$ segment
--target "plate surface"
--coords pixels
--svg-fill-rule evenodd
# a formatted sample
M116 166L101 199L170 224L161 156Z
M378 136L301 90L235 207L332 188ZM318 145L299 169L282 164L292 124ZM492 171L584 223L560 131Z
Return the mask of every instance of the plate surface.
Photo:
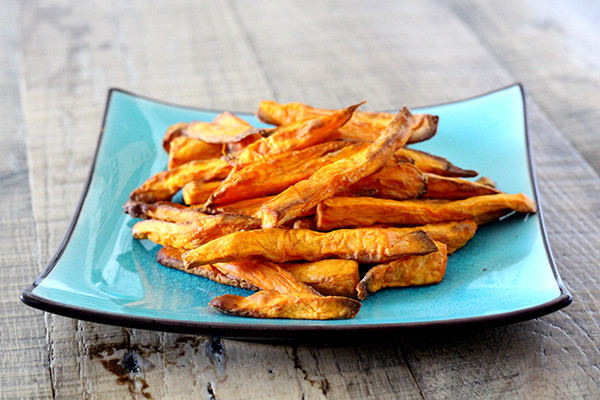
M318 331L321 338L343 333L346 338L375 333L392 334L399 330L479 324L494 325L526 320L558 310L571 302L571 297L559 278L545 237L541 215L514 215L500 222L481 227L469 243L449 258L446 276L439 285L380 291L367 297L356 319L329 321L265 320L222 315L206 305L213 297L227 293L247 295L251 292L218 284L206 279L161 266L154 258L159 246L147 241L133 240L130 231L135 220L122 213L122 207L130 192L150 176L166 168L167 156L161 146L162 137L167 127L179 121L212 120L219 112L172 105L138 96L113 88L109 94L102 130L96 154L82 199L64 240L53 259L35 282L21 293L21 300L30 306L66 316L110 324L186 333L207 333L232 337L264 339L299 339ZM518 84L477 97L457 102L413 110L440 115L439 131L434 138L413 147L446 157L461 167L474 169L496 181L499 188L509 193L523 192L537 200L537 192L531 163L522 86ZM266 126L249 114L237 114L256 126Z

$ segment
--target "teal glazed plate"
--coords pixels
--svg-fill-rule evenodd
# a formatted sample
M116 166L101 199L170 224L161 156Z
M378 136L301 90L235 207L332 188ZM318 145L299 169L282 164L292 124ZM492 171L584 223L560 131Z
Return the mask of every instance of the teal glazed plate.
M161 266L154 259L159 246L147 241L133 240L130 229L136 221L123 213L122 206L128 199L129 193L152 175L166 168L167 156L161 145L163 135L168 126L181 121L210 121L220 112L168 104L112 88L109 93L101 134L89 177L79 205L64 239L52 260L34 283L22 291L21 298L25 304L46 311L74 318L109 324L155 330L261 340L345 339L376 335L391 336L406 330L506 324L542 316L567 306L572 300L555 267L544 230L541 210L537 214L512 216L480 228L473 239L449 258L446 275L440 285L384 290L367 297L356 319L328 321L244 318L221 314L206 304L215 297L227 293L248 295L252 292L219 284L203 278ZM413 147L445 157L461 167L477 170L481 176L491 177L500 189L509 193L522 192L539 201L532 165L522 85L516 84L474 98L413 110L440 115L439 131L435 137ZM265 126L253 114L237 114L257 127Z

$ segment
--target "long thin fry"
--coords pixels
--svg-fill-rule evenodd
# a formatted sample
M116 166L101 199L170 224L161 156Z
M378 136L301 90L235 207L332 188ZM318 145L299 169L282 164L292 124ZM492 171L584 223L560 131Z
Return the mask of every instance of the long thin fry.
M141 202L150 203L158 201L167 201L186 184L194 180L207 181L220 180L226 178L232 168L224 161L220 159L208 159L191 161L174 169L160 172L150 178L131 193L130 198Z
M447 259L446 245L442 243L437 243L439 250L429 254L421 256L413 256L407 257L384 264L380 264L371 268L366 274L357 286L358 298L363 301L369 293L374 293L386 287L400 287L424 285L439 283L442 279L446 271Z
M187 269L198 265L252 258L261 258L276 262L284 262L301 260L314 261L329 258L353 259L365 263L384 262L408 255L425 254L438 250L433 241L425 232L418 231L403 235L386 229L374 228L339 230L325 233L299 229L284 229L275 228L259 230L236 232L213 240L184 254L183 258Z
M191 269L185 269L181 256L185 250L169 247L163 247L157 252L156 256L157 262L167 267L184 271L191 274L198 275L222 284L255 291L260 290L260 288L243 280L225 275L212 265L208 264Z
M449 254L466 245L467 242L474 236L478 226L475 222L468 220L463 220L459 221L455 221L432 223L424 225L411 227L403 227L399 228L395 227L390 227L386 228L402 234L406 234L417 230L421 230L427 233L434 241L444 243L447 247L447 251Z
M473 177L478 175L477 171L471 170L466 170L453 164L443 157L436 156L425 152L407 148L403 148L398 150L397 154L410 158L414 161L414 165L422 171L436 174L441 176L458 177Z
M262 227L267 228L279 226L292 219L302 215L325 199L333 196L336 192L357 182L361 179L374 173L385 165L389 157L406 143L412 121L412 115L407 108L403 108L388 126L383 134L367 148L349 157L323 167L312 174L310 178L299 182L286 190L261 207L262 219Z
M293 276L294 275L274 263L263 260L238 260L238 261L227 263L216 263L211 265L225 275L248 282L264 290L271 290L283 293L300 293L316 295L322 295L310 287Z
M278 127L271 131L269 136L253 143L249 145L237 153L229 155L227 159L231 164L240 166L249 164L267 156L271 156L289 151L302 149L320 143L330 140L337 134L337 130L349 120L356 108L362 104L361 103L327 115L295 122L291 124Z
M258 117L265 122L277 125L284 125L308 118L328 115L334 112L333 110L318 109L301 103L292 103L282 104L271 101L262 101L259 105L257 113ZM349 122L340 128L340 137L346 139L351 139L369 141L375 141L394 118L394 113L383 113L356 111ZM414 118L408 143L413 143L422 141L430 138L436 134L439 117L428 114L416 114Z
M165 246L186 249L193 249L216 238L241 230L248 229L255 229L259 227L259 222L255 219L241 216L223 215L210 215L192 222L182 223L176 223L157 220L149 220L141 221L135 224L132 229L133 237L137 239L148 239L155 243Z
M323 201L317 208L316 221L318 230L327 230L355 226L371 226L377 224L392 224L409 226L422 225L434 222L452 221L469 219L478 222L478 218L489 213L504 210L507 214L511 210L523 213L536 213L536 204L524 194L496 194L494 195L478 196L456 201L442 200L408 200L400 201L362 197L336 197Z
M207 215L197 210L186 207L176 203L167 202L147 203L143 203L132 200L128 200L123 207L125 212L134 218L149 219L154 219L163 221L183 223L184 222L190 222L207 217Z
M459 178L439 176L435 174L427 173L427 187L425 193L422 194L422 198L437 199L449 199L453 200L464 199L476 196L496 194L502 193L501 191L489 186Z
M252 198L262 197L279 193L295 183L307 178L319 168L346 157L365 147L367 144L352 144L340 141L333 141L320 144L301 150L286 153L269 158L259 160L242 168L235 168L210 197L206 204L207 207L215 205L232 203Z
M226 294L212 300L209 305L222 312L238 316L262 318L317 319L321 320L332 319L347 319L355 317L360 308L360 302L346 297L329 296L325 297L316 295L295 293L291 294L272 291L261 291L247 297Z

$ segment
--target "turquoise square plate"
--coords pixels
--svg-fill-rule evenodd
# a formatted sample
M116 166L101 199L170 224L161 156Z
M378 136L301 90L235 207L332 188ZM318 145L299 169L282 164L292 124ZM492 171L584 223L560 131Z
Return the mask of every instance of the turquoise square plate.
M206 304L213 298L226 293L247 295L251 292L218 284L206 279L161 266L154 261L158 247L150 242L133 240L130 230L135 221L121 211L131 191L153 174L166 168L167 157L160 144L167 126L182 121L210 121L218 112L174 105L146 98L114 88L109 93L103 125L96 153L82 198L65 238L52 260L35 282L21 293L22 301L32 307L66 316L103 323L147 329L263 340L354 338L366 335L393 335L402 330L473 325L496 325L531 319L557 310L571 303L571 297L561 281L554 265L543 227L541 211L534 215L514 215L499 222L481 227L473 239L449 258L446 276L439 285L382 291L367 297L356 319L325 321L251 319L220 314ZM537 200L526 121L523 87L517 84L475 98L414 110L440 115L439 131L434 138L414 147L446 157L460 166L479 171L482 176L492 177L503 191L514 193L523 192ZM250 114L238 114L255 126L265 126Z

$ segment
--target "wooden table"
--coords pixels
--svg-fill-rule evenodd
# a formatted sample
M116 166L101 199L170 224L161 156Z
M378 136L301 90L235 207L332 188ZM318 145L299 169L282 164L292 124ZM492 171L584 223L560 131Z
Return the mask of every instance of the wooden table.
M309 1L287 2L237 1L202 2L182 1L24 2L6 0L0 14L0 177L3 205L0 209L0 398L172 398L245 399L522 398L600 398L600 293L598 264L600 237L600 149L598 127L600 120L600 7L586 1L520 1L430 0L409 2ZM259 100L300 101L334 108L367 98L369 109L391 109L403 104L416 106L464 98L516 82L521 81L528 90L529 115L537 173L548 233L558 268L575 299L572 306L542 318L504 327L422 335L404 335L391 343L370 343L341 347L315 347L257 344L105 326L52 315L24 306L17 297L47 263L62 239L78 201L94 151L108 88L114 85L164 100L209 108L253 111ZM124 368L135 360L138 370L130 373Z

